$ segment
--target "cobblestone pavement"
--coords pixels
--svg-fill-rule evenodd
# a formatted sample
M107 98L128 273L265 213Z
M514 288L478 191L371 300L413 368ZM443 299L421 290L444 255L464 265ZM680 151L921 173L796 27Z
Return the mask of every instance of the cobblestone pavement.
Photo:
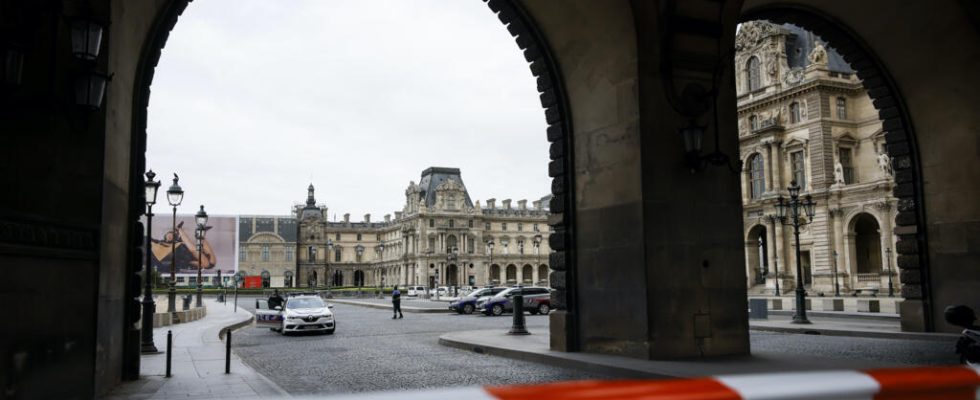
M448 331L499 328L503 333L509 328L511 319L507 317L487 317L482 315L426 314L405 313L404 319L392 320L390 311L335 303L334 311L338 322L336 333L332 335L318 334L285 337L264 328L246 328L235 336L234 351L251 366L292 394L321 394L460 386L514 384L579 379L612 378L574 370L468 352L438 345L438 336ZM547 317L529 315L526 319L530 327L547 327ZM251 311L255 302L248 298L240 298L239 305Z
M438 337L445 332L480 329L500 329L503 333L509 326L511 317L488 317L480 315L434 314L405 314L405 319L391 320L390 311L335 303L338 327L334 335L309 335L284 337L267 329L247 328L236 336L235 351L243 360L292 394L333 393L459 386L511 384L577 379L614 378L575 370L478 354L438 345ZM952 343L916 340L863 338L758 332L751 332L751 344L754 354L811 357L847 369L860 361L897 365L939 365L956 363ZM527 322L530 328L546 328L548 323L546 317L527 315ZM251 310L252 299L242 298L239 305Z

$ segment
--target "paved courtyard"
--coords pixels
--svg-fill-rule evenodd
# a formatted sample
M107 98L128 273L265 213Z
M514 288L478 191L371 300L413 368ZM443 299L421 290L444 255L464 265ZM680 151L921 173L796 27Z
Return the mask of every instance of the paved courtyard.
M577 370L473 353L438 345L438 337L445 332L484 329L499 329L504 333L510 325L510 317L490 317L474 315L405 313L405 319L391 320L390 311L335 303L338 328L334 335L283 336L263 328L245 328L235 338L235 352L247 363L292 394L321 394L459 386L513 384L577 379L616 378ZM789 355L819 359L824 364L839 364L841 368L870 363L888 365L943 365L956 363L950 342L899 339L881 339L758 332L753 331L751 337L753 352L757 354ZM528 315L527 322L531 329L547 329L547 317ZM251 311L252 299L242 297L239 305Z

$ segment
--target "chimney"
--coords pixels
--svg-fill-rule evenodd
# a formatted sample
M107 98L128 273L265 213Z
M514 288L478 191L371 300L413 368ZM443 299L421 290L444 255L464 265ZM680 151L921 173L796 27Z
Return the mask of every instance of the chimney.
M371 214L365 214L364 217L364 222L366 223L370 223Z
M526 199L522 199L517 202L518 204L518 209L523 211L527 209L527 201Z
M492 198L486 200L488 210L489 209L495 209L495 203L496 199Z
M511 199L504 199L506 200L502 200L502 202L503 208L508 210L511 209Z
M403 212L399 211L396 211L395 214L395 219L397 220L401 220Z
M539 200L537 200L532 202L534 210L541 210L541 201Z
M384 219L385 223L390 223L391 221L391 215L389 214L385 214Z
M344 223L349 223L350 221L350 215L349 213L345 213L344 216Z

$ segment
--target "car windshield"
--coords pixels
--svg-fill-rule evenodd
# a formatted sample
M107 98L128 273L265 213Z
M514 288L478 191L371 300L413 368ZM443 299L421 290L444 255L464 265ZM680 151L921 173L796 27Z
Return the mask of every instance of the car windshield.
M324 302L320 298L312 297L304 297L298 298L289 299L286 305L286 309L300 309L317 308L321 308L325 307Z
M488 289L480 289L478 290L473 292L468 296L475 297L479 297L490 294L490 290Z

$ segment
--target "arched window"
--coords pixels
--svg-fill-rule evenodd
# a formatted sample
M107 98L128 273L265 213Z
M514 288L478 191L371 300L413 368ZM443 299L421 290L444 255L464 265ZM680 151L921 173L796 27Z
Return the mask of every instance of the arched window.
M750 170L750 176L751 198L756 199L760 198L765 190L764 171L764 165L762 156L758 154L753 154L749 160Z
M521 281L526 284L532 284L533 282L533 267L530 265L525 265L522 269L522 277Z
M512 264L507 266L506 271L506 275L507 283L516 283L517 281L517 267Z
M789 105L790 119L790 123L799 123L801 120L800 106L799 102L794 102Z
M747 65L748 89L749 91L753 91L758 90L761 86L761 81L759 59L756 57L751 57L748 61Z
M490 278L491 282L489 283L500 283L500 266L496 264L493 264L490 268Z
M549 279L549 269L547 265L542 264L538 266L538 275L539 281L542 285L543 284L547 283Z

